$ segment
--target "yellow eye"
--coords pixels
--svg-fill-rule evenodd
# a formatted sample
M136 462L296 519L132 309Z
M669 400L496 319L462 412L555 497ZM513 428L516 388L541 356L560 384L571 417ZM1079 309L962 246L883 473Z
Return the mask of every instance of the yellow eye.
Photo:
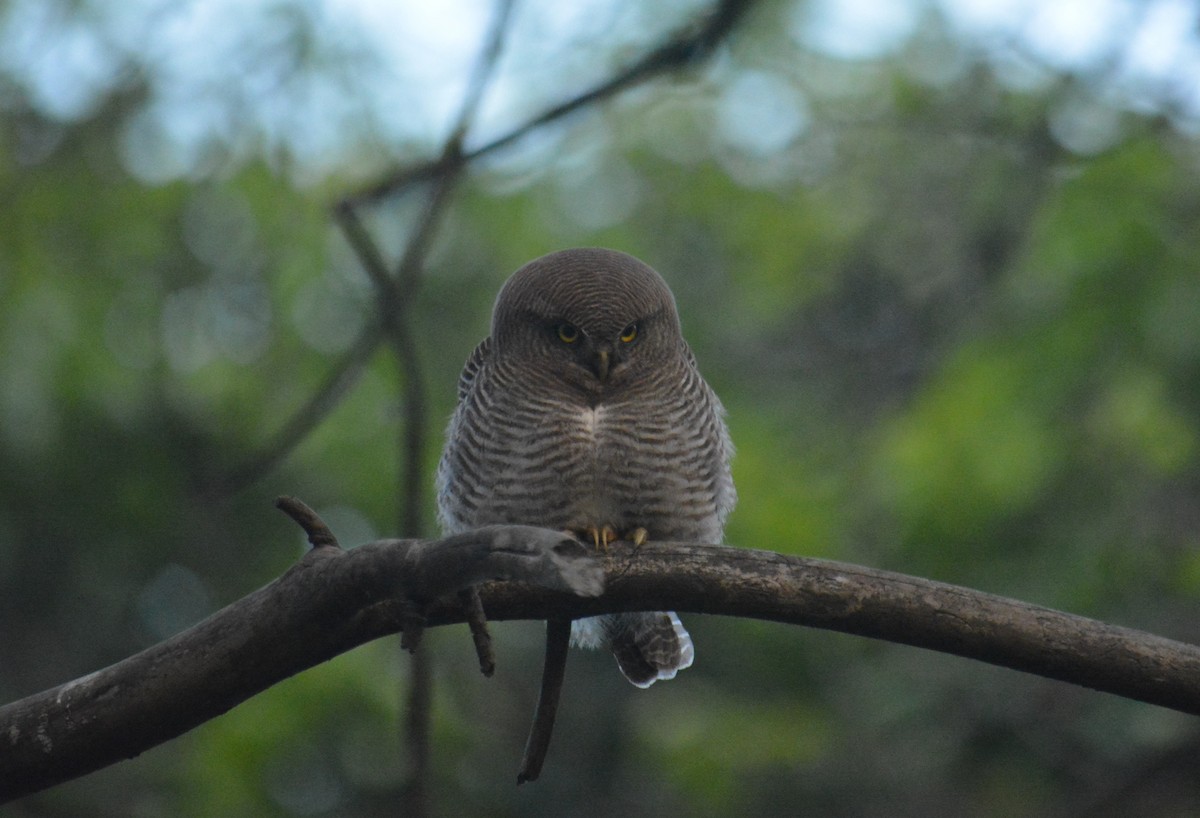
M558 337L563 343L572 344L578 340L580 333L579 329L572 324L564 322L558 325L557 330Z
M624 329L619 337L622 342L629 343L633 341L638 336L638 327L636 323L635 324L631 324Z

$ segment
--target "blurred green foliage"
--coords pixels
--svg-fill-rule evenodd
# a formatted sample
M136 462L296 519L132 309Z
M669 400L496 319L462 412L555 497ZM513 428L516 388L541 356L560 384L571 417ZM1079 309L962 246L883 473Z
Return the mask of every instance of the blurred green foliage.
M610 245L644 257L673 284L689 341L729 411L741 501L726 534L731 544L852 561L968 585L1195 642L1200 636L1200 196L1196 118L1161 86L1128 88L1102 62L1044 65L1018 41L997 45L954 26L953 3L912 3L917 20L870 56L831 57L810 34L829 2L761 3L715 58L544 128L473 168L458 190L428 258L415 316L432 417L425 463L434 464L462 360L487 332L489 306L505 276L528 259L567 245ZM329 215L332 202L393 165L426 159L436 148L436 105L414 105L408 134L386 129L404 106L381 91L418 101L422 82L463 82L453 64L388 73L371 53L380 43L323 26L315 5L284 2L230 17L228 48L192 69L231 72L207 83L171 72L154 15L117 21L102 3L51 3L34 25L30 1L0 4L0 43L75 42L61 71L84 71L79 42L104 46L86 97L56 99L28 65L0 59L0 694L8 701L89 672L174 632L279 575L303 546L269 500L286 492L313 503L347 544L396 533L399 369L386 350L375 355L332 413L251 486L236 479L318 387L371 318L374 292ZM1200 810L1195 719L971 662L824 632L691 616L698 662L677 680L638 692L601 655L573 653L559 724L543 780L516 790L512 782L536 693L542 639L539 623L497 623L498 676L481 680L463 632L429 634L435 660L434 791L438 814L1183 815ZM12 815L392 815L404 786L403 707L409 663L385 640L293 678L163 748L12 806ZM509 104L486 105L479 140L604 76L699 8L681 1L653 15L634 4L600 3L595 32L536 3L520 6L499 81ZM394 261L428 194L417 185L368 212L368 226ZM1104 46L1120 56L1137 25Z

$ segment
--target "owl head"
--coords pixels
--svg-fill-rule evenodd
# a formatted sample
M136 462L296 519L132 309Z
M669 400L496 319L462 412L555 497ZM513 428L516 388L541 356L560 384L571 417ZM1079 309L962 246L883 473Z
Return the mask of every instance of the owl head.
M668 360L677 357L684 348L674 299L665 281L655 270L632 256L617 251L595 248L579 248L552 253L533 260L515 272L501 289L493 311L492 338L498 356L533 357L539 370L593 394L621 388Z

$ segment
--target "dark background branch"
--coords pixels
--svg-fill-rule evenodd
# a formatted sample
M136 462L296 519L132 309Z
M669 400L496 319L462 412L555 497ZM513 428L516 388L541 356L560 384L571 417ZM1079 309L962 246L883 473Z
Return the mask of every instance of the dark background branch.
M553 106L493 140L464 154L463 161L471 162L510 145L532 132L577 111L601 102L630 87L664 73L694 65L707 56L734 31L737 24L754 4L754 0L722 0L700 26L692 25L677 33L613 76L561 103ZM443 172L443 160L439 159L396 170L369 186L345 198L342 205L357 205L378 202L409 186L440 176Z
M501 0L458 116L440 157L392 172L365 189L342 199L334 208L334 218L378 290L382 322L369 324L305 405L294 413L269 443L229 473L222 490L229 495L257 481L279 464L340 402L351 389L371 355L389 334L403 359L411 364L416 355L402 352L407 331L402 323L398 342L391 323L417 294L421 269L431 241L460 176L467 166L574 112L598 103L653 77L697 63L733 32L738 22L754 4L752 0L725 0L717 5L704 23L676 33L625 69L564 102L551 107L521 125L473 150L464 150L464 142L500 56L514 4L509 0ZM434 183L424 215L410 238L394 277L387 276L386 265L374 239L361 223L356 211L361 206L374 204L425 181ZM411 473L417 441L408 440L401 455ZM405 377L407 383L416 379L411 369ZM409 503L404 509L419 507Z
M370 640L397 631L414 596L436 592L439 599L426 610L429 626L461 622L465 613L455 591L488 575L524 579L483 585L483 601L492 620L570 618L609 612L658 608L761 619L834 630L932 649L1060 680L1193 714L1200 714L1200 647L952 585L848 564L785 556L767 551L690 544L614 545L607 558L605 592L589 599L568 593L570 576L578 589L596 591L599 579L581 547L555 532L517 527L497 528L434 542L387 541L343 552L318 548L276 582L236 602L191 629L105 670L0 708L0 733L9 742L0 760L0 797L11 799L135 755L220 714L276 682Z

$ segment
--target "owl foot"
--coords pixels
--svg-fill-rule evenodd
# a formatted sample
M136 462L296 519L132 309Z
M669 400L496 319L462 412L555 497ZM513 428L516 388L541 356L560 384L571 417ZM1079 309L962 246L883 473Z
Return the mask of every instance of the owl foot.
M633 529L622 538L639 547L645 544L648 538L648 530L642 527L638 527Z

